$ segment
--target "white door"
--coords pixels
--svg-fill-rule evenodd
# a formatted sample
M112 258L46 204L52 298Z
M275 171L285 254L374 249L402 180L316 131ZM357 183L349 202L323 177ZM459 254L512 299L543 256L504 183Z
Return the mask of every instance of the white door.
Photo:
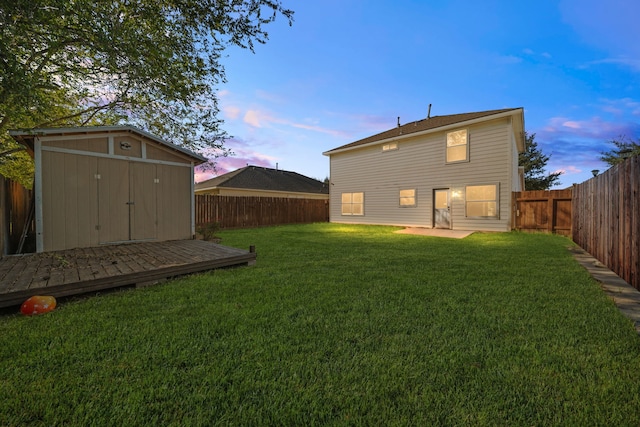
M434 228L447 229L451 229L451 214L450 210L449 189L440 189L438 190L434 190Z

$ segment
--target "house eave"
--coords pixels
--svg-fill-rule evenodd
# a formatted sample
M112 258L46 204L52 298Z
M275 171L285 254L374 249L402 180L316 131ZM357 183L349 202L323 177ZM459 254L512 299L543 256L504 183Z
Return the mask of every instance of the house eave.
M512 110L456 123L422 131L396 136L364 144L341 149L340 148L326 151L321 154L328 156L368 147L385 144L419 136L427 135L433 133L454 129L501 118L514 116L523 118L523 108L518 108ZM519 121L522 123L522 131L515 129L521 136L516 136L518 143L518 149L524 151L524 125L523 119Z

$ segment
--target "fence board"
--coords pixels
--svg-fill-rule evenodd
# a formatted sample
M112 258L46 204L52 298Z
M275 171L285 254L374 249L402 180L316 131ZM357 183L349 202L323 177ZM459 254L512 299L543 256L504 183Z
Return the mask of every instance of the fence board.
M15 254L18 248L22 235L27 225L29 232L34 230L33 218L30 214L32 207L32 192L24 187L20 184L0 175L0 255Z
M639 217L640 204L638 200L640 189L640 156L635 156L611 168L602 174L574 187L574 196L572 204L573 216L573 240L585 250L633 286L640 291L640 223Z
M516 205L516 215L515 228L522 231L533 231L555 233L570 236L572 224L572 209L571 205L572 193L571 189L565 190L540 190L517 192L513 193Z
M211 222L217 222L222 229L245 228L272 225L299 223L328 222L329 216L329 209L328 200L312 199L257 197L248 197L205 195L195 195L196 227Z

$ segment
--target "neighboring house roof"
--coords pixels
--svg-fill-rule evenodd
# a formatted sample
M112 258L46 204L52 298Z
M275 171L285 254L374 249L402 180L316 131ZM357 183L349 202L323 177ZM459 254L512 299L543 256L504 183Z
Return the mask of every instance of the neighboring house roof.
M229 188L259 190L274 191L280 191L304 193L328 194L329 190L327 185L315 179L293 172L256 166L247 166L245 167L225 174L196 184L195 189L196 192L217 188Z
M96 133L130 132L147 138L156 142L161 145L186 155L194 159L196 164L206 163L208 159L198 154L169 142L140 129L130 125L123 125L119 126L92 126L61 128L41 128L14 130L10 130L9 133L16 141L28 147L33 151L33 139L37 136L86 134L88 135Z
M476 122L491 119L508 116L514 116L517 118L516 129L519 134L518 148L524 151L524 116L522 108L511 108L507 109L491 110L485 111L439 116L435 116L408 123L363 139L341 146L323 153L325 155L329 155L367 145L380 143L389 140L393 140L404 137L444 130L448 128L472 124Z

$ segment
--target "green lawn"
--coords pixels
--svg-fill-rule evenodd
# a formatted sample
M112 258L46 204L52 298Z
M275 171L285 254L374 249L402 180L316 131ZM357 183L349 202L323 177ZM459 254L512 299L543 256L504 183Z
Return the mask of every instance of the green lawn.
M52 313L36 317L0 316L0 425L422 425L640 425L640 339L628 321L566 250L573 243L560 236L512 233L477 233L463 240L392 234L393 227L314 224L222 232L223 244L245 248L256 244L257 266L222 270L180 279L147 289L123 291L64 303Z

